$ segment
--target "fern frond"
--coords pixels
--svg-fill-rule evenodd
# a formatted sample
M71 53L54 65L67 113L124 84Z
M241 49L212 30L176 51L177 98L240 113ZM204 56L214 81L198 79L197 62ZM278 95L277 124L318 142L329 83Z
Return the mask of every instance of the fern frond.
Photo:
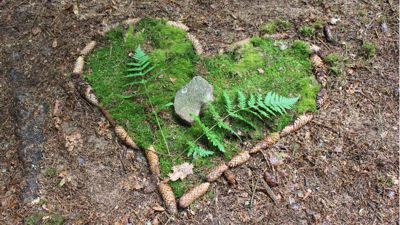
M233 112L234 108L233 102L229 95L224 91L223 93L223 97L225 104L226 109L228 113Z
M216 120L217 127L218 127L225 130L234 135L240 139L240 137L230 126L230 125L225 122L224 121L221 117L220 115L212 104L211 104L207 107L209 107L209 110L214 120L215 122Z
M272 92L268 92L266 96L265 97L264 102L265 106L266 106L270 108L274 111L280 114L282 114L286 113L286 110L291 109L292 109L293 105L298 101L299 97L291 98L284 97Z
M253 123L241 115L235 112L233 112L229 114L229 116L242 122L254 129L257 129L255 125L253 124L255 123Z
M198 156L201 157L206 157L214 154L214 152L207 150L199 146L194 144L193 142L189 141L186 143L190 146L189 147L187 155L188 157L197 158Z
M225 152L224 144L223 143L219 138L216 133L215 133L202 122L198 116L194 116L194 119L199 125L207 138L208 141L220 151L223 152Z
M238 99L238 104L240 109L242 109L246 108L246 98L243 92L242 91L238 91L237 93Z

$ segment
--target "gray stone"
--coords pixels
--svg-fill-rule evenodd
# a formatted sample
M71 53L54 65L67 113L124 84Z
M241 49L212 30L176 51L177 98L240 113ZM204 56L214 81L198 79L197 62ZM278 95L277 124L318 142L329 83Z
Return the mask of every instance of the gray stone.
M194 122L193 115L198 116L203 108L210 102L214 101L213 90L213 86L206 81L205 79L200 76L195 76L192 80L179 90L176 94L174 102L174 108L177 115L182 119L191 125Z

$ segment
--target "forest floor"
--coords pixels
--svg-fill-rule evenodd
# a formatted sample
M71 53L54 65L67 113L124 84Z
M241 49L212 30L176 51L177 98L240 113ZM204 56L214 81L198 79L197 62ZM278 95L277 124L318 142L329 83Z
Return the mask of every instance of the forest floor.
M0 1L0 66L1 70L0 85L0 224L36 223L40 221L56 224L61 221L71 224L126 224L129 220L134 224L156 223L185 224L395 224L399 221L399 163L398 128L399 91L398 1L387 0L373 1L342 0L326 1L251 1L168 0L154 1L79 1L79 14L74 13L73 2L68 1ZM325 43L321 30L317 31L317 37L306 40L322 47L324 53L336 53L344 59L342 74L330 80L328 105L317 113L313 121L301 130L283 139L269 151L286 153L286 159L278 171L273 171L268 163L268 151L260 153L244 166L234 169L238 183L231 187L224 179L212 184L210 193L173 218L158 208L163 204L157 192L148 187L151 182L145 158L140 152L131 155L117 140L99 111L85 102L71 84L69 76L80 48L84 47L102 26L128 18L145 16L166 18L183 21L202 42L208 55L213 54L232 43L256 34L261 24L277 18L289 19L297 28L317 20L328 21L332 18L341 18L333 27L336 44ZM265 171L279 177L278 185L272 189L281 198L276 205L260 188ZM377 47L376 57L367 60L361 53L362 43L369 41ZM388 31L382 32L382 22L386 22Z

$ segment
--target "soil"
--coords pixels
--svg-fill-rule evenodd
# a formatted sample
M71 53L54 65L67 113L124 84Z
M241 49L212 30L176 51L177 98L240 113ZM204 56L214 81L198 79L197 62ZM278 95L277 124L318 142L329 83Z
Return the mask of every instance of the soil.
M1 72L0 113L0 176L0 224L19 224L34 214L61 215L67 224L128 224L160 223L187 224L357 224L396 224L399 220L399 198L398 111L399 107L398 64L399 60L398 31L398 1L348 1L342 0L326 1L210 1L206 0L188 1L163 0L159 1L81 1L79 3L79 16L75 15L72 1L0 1L0 38L1 42L0 63ZM331 29L337 41L333 44L325 42L321 31L310 42L320 45L324 53L336 52L347 60L343 75L330 78L328 105L317 113L313 122L296 133L286 137L271 149L260 153L244 166L233 170L237 175L237 184L231 187L224 179L212 184L209 194L173 218L158 208L163 203L152 187L145 157L139 152L132 152L118 142L101 113L81 98L69 79L79 48L83 48L102 26L128 18L145 16L161 17L183 21L204 44L207 54L214 54L231 43L254 35L262 23L279 17L290 20L298 27L318 19L328 21L335 16L341 18ZM277 178L277 186L271 188L279 200L275 205L265 192L263 177L266 171ZM367 61L359 52L364 40L377 45L377 56ZM287 154L283 164L278 167L270 167L273 153ZM380 29L384 19L389 29L386 33Z

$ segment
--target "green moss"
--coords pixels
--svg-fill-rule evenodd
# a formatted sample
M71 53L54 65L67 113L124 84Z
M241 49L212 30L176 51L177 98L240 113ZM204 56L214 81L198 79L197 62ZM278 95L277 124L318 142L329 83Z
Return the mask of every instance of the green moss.
M375 44L374 44L370 42L366 41L366 43L365 41L361 47L361 53L364 57L369 59L374 57L376 54L376 48Z
M24 224L29 225L36 225L40 224L47 225L60 225L64 224L64 219L61 215L57 214L50 214L46 215L45 213L36 213L26 218ZM46 216L48 216L50 217L44 220L43 218Z
M324 59L328 66L331 73L335 75L341 75L344 68L344 59L339 55L335 53L331 53L324 57Z
M85 78L91 84L101 103L118 123L126 127L127 131L141 147L146 148L153 144L160 157L161 176L165 177L170 173L173 166L190 161L194 164L195 175L183 181L170 182L176 195L181 196L187 189L192 180L204 176L204 170L213 166L215 162L223 158L227 160L240 150L237 144L239 140L216 128L215 132L225 140L226 153L222 154L215 149L202 137L198 143L208 150L215 150L216 154L207 158L191 159L187 157L187 141L192 141L198 138L203 132L197 124L189 127L182 124L176 116L171 104L177 91L196 75L202 75L214 86L215 106L218 112L222 115L226 114L222 100L222 92L227 91L230 96L235 97L237 91L241 90L247 94L252 93L260 93L264 94L269 91L273 91L281 95L292 97L297 96L301 97L294 110L290 111L288 115L279 117L272 121L262 121L252 118L253 122L257 124L257 130L253 130L245 125L232 120L231 125L236 129L248 134L254 140L261 138L263 133L266 129L278 130L292 121L295 116L302 113L316 110L315 99L319 87L312 74L312 67L309 58L310 51L309 46L305 42L299 41L288 43L290 47L283 51L278 48L272 40L267 40L256 37L248 44L234 52L201 59L196 55L190 41L186 39L186 33L174 27L166 25L163 20L145 19L135 26L128 29L128 33L119 28L108 33L102 47L95 50L88 60L88 66L92 74L85 73ZM154 79L147 83L146 89L142 86L124 86L129 80L126 76L126 65L129 59L128 54L139 44L149 56L155 68L153 72ZM202 116L202 120L210 128L214 123L210 114L207 110ZM152 106L157 114L163 132L158 127L153 111ZM290 25L279 22L280 29L285 29ZM164 134L169 148L167 148L161 134ZM122 98L123 95L133 95L133 98ZM198 68L204 68L204 72L196 72ZM259 69L265 70L261 75Z
M44 176L48 177L52 177L56 175L57 171L57 169L52 167L48 168L44 171L43 175L44 173Z
M320 19L317 19L313 24L314 29L318 30L323 28L324 24L324 21Z
M299 28L299 33L304 36L307 37L313 37L315 34L315 28L311 26L303 26Z
M279 32L283 32L288 30L292 28L294 26L289 21L281 19L276 19L263 24L260 28L260 33L263 34L273 34Z

